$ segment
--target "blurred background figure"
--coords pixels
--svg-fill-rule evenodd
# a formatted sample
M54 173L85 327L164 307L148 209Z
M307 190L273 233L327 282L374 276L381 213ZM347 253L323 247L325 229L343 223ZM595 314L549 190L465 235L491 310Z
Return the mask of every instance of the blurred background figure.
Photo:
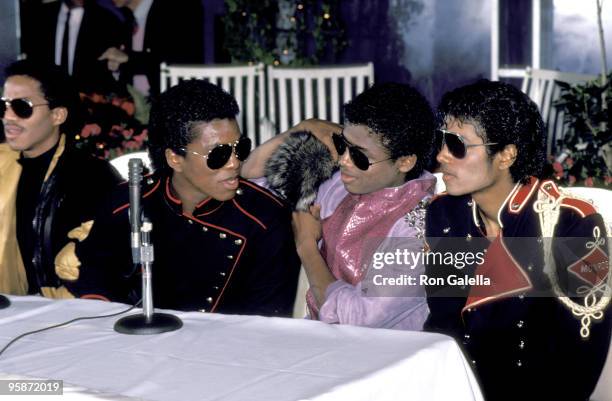
M22 13L22 51L27 58L36 62L53 63L57 65L74 78L79 91L106 93L114 89L115 79L106 67L106 63L98 60L99 55L110 47L123 45L121 32L122 26L120 19L107 8L101 6L94 0L62 0L41 3L31 2Z
M199 64L203 62L203 12L200 0L182 0L179 4L170 0L112 0L121 13L124 27L121 31L127 38L125 47L111 46L100 55L100 60L105 60L110 71L119 72L121 82L132 85L145 95L159 93L160 62L172 64Z

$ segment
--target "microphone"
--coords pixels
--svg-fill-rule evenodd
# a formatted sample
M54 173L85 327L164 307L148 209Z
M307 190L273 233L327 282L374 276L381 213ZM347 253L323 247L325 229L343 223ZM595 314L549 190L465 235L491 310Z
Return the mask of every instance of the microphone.
M129 215L131 230L131 243L132 259L135 266L141 263L140 251L141 233L141 212L140 208L141 198L141 186L143 166L142 160L138 158L131 158L128 163L129 197Z
M143 313L124 317L118 320L114 326L114 330L123 334L141 335L156 334L180 329L183 324L179 318L170 314L155 312L153 303L152 268L154 257L154 250L151 235L153 224L147 217L141 218L141 203L140 184L142 180L142 160L132 158L128 163L129 194L130 200L129 214L131 230L131 247L134 266L142 265L142 293Z

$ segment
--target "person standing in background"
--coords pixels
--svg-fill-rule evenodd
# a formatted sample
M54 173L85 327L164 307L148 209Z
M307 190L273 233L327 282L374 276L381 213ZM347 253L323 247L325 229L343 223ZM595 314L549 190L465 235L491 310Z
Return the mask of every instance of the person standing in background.
M125 18L126 27L123 32L132 32L126 47L111 46L99 55L99 60L106 61L109 71L120 73L120 80L128 84L133 84L135 88L145 95L158 94L160 90L160 63L165 62L171 64L201 64L203 60L203 9L199 0L183 0L179 3L168 0L114 0L115 5L120 9Z
M115 46L122 47L121 22L111 11L97 4L96 0L62 0L27 6L22 13L22 50L26 58L38 63L53 64L60 66L64 71L73 77L79 91L88 92L108 93L114 89L116 82L112 74L106 67L105 63L98 60L99 55L107 48Z

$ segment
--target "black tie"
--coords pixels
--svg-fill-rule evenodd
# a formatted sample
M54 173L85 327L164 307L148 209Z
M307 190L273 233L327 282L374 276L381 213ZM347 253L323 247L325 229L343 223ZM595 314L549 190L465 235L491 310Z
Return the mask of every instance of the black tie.
M61 57L61 66L64 71L69 75L69 59L68 55L69 47L70 25L70 17L71 13L70 9L67 10L66 18L62 42Z

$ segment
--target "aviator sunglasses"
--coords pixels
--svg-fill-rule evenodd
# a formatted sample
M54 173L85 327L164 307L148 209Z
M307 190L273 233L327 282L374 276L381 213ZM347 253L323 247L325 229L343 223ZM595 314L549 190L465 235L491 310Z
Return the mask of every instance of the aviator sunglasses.
M334 145L339 156L343 155L348 147L348 149L350 158L355 166L359 169L364 171L368 169L371 165L379 163L385 161L390 160L393 158L388 158L380 161L370 162L367 156L356 146L349 143L343 134L339 134L333 133L332 138Z
M241 137L240 139L232 143L224 144L218 144L205 155L185 148L181 148L182 151L194 154L202 157L206 160L208 168L215 170L224 166L229 160L233 152L235 153L236 157L239 161L244 161L249 156L251 149L251 140L247 137Z
M12 99L1 97L0 100L0 118L4 118L8 107L12 109L14 114L19 118L26 119L32 116L34 107L45 105L48 105L48 103L33 104L29 99L25 98L20 98Z
M461 159L465 157L467 152L467 149L471 147L496 145L498 143L491 143L493 142L478 144L466 144L464 138L457 134L453 132L442 129L437 130L442 136L441 148L445 145L452 156L457 159Z

